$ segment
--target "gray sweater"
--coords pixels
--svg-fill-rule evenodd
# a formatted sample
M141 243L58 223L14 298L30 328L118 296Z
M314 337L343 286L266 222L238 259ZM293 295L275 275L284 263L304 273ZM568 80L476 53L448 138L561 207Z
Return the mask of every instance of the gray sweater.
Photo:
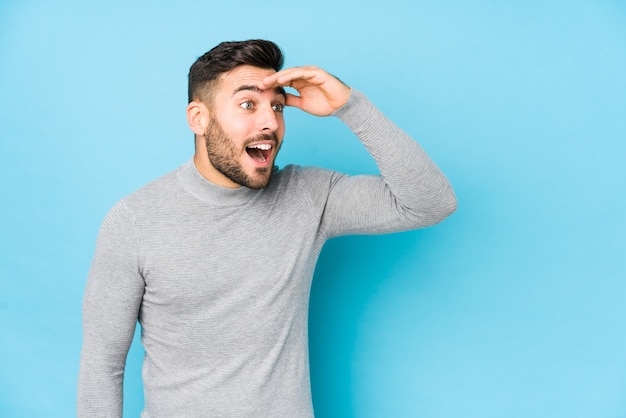
M122 384L125 361L137 320L141 323L141 339L146 352L142 371L145 395L144 417L313 417L309 375L307 321L310 286L318 256L325 241L338 235L386 233L423 227L438 223L456 209L456 201L450 184L417 143L388 120L360 92L353 90L349 101L335 113L357 135L377 163L382 176L348 176L328 170L290 165L274 173L269 186L263 190L221 188L203 179L191 161L119 201L107 215L101 227L84 297L83 314L83 339L78 392L78 417L119 417L122 413Z

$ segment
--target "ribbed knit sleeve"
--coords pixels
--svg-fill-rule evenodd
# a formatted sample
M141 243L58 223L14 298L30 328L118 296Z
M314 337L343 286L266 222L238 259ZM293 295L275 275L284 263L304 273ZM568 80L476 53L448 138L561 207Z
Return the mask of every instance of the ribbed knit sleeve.
M323 224L328 237L346 234L377 234L426 227L440 222L456 210L457 202L451 184L418 143L381 113L361 92L353 90L347 103L333 114L345 123L357 136L377 163L381 176L335 176L328 197Z
M122 201L111 209L102 224L97 241L95 254L89 275L83 302L83 342L78 389L78 417L122 417L122 394L124 370L127 353L131 344L138 316L138 312L144 291L144 282L139 271L140 247L138 231L131 215Z

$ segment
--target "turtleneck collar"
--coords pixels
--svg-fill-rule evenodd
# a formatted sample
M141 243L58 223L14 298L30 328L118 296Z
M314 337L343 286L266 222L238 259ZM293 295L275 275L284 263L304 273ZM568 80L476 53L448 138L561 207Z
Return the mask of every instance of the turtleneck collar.
M215 206L237 206L245 203L262 191L256 190L245 187L233 188L227 188L213 183L204 178L195 166L193 158L192 158L178 169L178 176L187 190L200 199L205 202Z

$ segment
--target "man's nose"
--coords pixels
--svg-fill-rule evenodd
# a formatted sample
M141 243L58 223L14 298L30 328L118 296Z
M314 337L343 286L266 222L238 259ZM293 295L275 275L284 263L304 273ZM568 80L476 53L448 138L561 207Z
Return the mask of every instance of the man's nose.
M261 111L259 116L260 120L259 121L259 126L261 131L269 131L273 132L277 130L279 125L279 121L278 120L279 116L277 112L273 108L271 105Z

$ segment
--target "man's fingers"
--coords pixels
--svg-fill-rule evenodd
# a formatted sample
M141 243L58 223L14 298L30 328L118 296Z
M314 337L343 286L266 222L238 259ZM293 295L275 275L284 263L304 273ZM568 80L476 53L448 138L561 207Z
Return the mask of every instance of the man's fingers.
M285 101L286 106L294 107L298 108L302 108L301 104L302 100L300 96L294 95L290 93L286 93L286 103Z
M286 104L318 116L327 116L342 106L349 99L350 89L342 82L322 69L312 66L289 68L275 73L265 78L259 82L258 86L261 90L280 87L290 87L296 90L298 95L286 95Z
M263 79L259 87L264 89L282 86L294 87L294 83L297 84L298 79L314 84L320 84L324 81L320 79L321 74L326 74L319 68L311 66L305 67L294 67L282 70Z

